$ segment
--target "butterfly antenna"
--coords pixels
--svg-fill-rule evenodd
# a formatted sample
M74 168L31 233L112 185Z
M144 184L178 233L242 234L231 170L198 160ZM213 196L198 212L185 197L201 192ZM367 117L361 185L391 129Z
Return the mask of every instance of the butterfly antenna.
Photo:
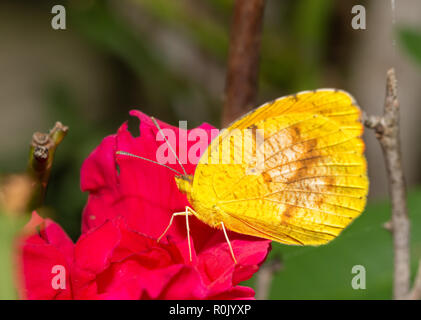
M152 160L147 158L142 157L128 152L122 151L117 151L116 154L121 155L129 156L132 157L140 159L165 167L174 172L178 174L179 175L183 175L180 172L168 166Z
M154 117L151 117L152 120L166 142L168 146L174 155L182 169L183 169L184 175L188 176L187 175L187 173L184 167L179 159L176 154L176 153L172 147L163 133L161 128L158 123Z

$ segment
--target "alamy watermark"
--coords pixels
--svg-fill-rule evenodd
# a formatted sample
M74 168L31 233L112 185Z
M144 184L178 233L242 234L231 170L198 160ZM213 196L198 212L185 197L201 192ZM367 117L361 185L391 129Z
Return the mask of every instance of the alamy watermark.
M56 290L62 289L62 290L66 289L66 270L64 266L62 265L54 265L51 271L51 272L54 276L52 277L51 284L52 288Z
M55 14L52 19L51 21L51 25L54 30L65 30L66 28L66 10L64 6L62 5L54 5L51 10L51 14Z
M352 19L351 24L351 25L354 30L365 30L366 28L366 10L364 6L362 5L354 5L351 10L351 14L355 14Z
M186 129L186 121L180 121L180 129L177 136L175 130L168 128L160 130L156 133L156 141L163 142L158 148L156 152L156 161L162 164L175 164L179 161L183 164L189 163L196 164L200 161L207 164L231 164L254 163L256 168L260 168L264 163L264 144L264 133L264 129L226 129L220 130L216 129L208 130L197 128L187 131ZM178 153L176 154L172 151L177 144L178 141ZM208 149L209 140L214 141Z
M364 266L360 265L354 265L351 270L352 274L356 274L352 277L351 285L354 290L365 290L366 288L366 270Z

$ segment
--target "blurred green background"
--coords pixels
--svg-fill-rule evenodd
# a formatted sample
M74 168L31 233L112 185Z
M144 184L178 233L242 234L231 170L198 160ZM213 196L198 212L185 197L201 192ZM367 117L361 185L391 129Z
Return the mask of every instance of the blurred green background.
M70 127L69 133L57 151L46 200L47 213L62 226L75 241L80 234L81 213L87 197L79 189L79 175L82 162L106 135L114 133L121 124L128 119L128 110L135 108L175 125L181 120L187 120L191 128L205 121L219 127L223 94L233 0L81 0L65 1L1 0L0 9L0 175L24 171L28 158L28 144L34 131L47 131L57 119ZM341 88L353 93L364 109L371 113L381 113L386 70L393 65L396 69L401 90L403 148L406 173L410 187L410 211L412 222L412 258L414 271L421 254L421 198L419 165L421 149L416 142L421 137L418 122L421 117L419 84L421 80L421 22L421 3L416 0L398 4L396 12L391 12L389 1L315 0L267 0L264 19L259 86L259 104L277 97L302 90L329 87ZM273 299L306 299L391 298L392 270L392 244L390 234L381 227L390 217L384 177L385 173L379 147L370 132L366 138L371 182L370 203L366 211L341 237L330 244L319 248L296 248L274 244L270 259L280 256L282 267L273 280L269 297ZM14 232L28 219L0 212L0 299L15 297L11 276L10 242ZM362 3L367 9L367 30L354 30L351 26L351 7ZM51 29L51 7L57 4L63 4L67 11L67 30ZM351 269L354 265L364 265L367 271L367 290L353 290ZM255 285L253 278L248 284Z

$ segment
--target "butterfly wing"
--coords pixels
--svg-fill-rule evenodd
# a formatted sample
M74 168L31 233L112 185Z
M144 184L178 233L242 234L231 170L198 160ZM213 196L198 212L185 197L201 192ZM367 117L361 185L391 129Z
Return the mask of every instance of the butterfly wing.
M292 113L306 113L319 114L332 119L340 125L343 131L353 135L360 136L363 129L359 120L361 112L354 98L348 93L344 91L336 89L320 89L312 91L305 91L295 94L279 98L265 104L249 112L227 127L234 128L244 129L256 122L275 116Z
M364 210L368 188L368 180L366 174L366 162L363 155L364 145L360 137L362 133L362 126L359 120L360 111L349 95L342 91L322 90L315 92L306 92L276 100L257 109L234 123L211 144L197 166L194 178L192 198L200 216L206 222L223 221L227 228L237 232L266 238L287 244L316 245L325 243L333 239ZM226 154L221 147L224 143L229 147L229 161L222 159ZM244 129L253 129L256 135L244 135ZM239 161L233 157L236 152L246 154ZM256 160L264 158L264 166L256 167ZM261 133L260 143L255 138ZM255 157L246 156L251 152Z

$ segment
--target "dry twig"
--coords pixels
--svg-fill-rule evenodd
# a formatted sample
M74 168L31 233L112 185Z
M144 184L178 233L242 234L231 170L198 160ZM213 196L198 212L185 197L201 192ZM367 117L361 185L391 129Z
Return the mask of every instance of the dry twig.
M55 126L51 129L49 133L43 133L37 132L33 134L30 150L28 168L28 172L33 181L34 188L33 195L29 210L32 210L40 206L43 202L50 174L56 148L61 142L67 133L69 127L63 126L60 122L56 122Z
M384 107L384 113L382 117L363 115L363 121L365 126L374 130L377 138L382 148L385 161L388 178L389 192L392 205L392 217L390 222L386 223L387 229L391 231L393 236L394 252L394 299L407 299L410 286L410 223L408 215L406 196L406 188L402 165L402 158L401 154L399 124L400 109L397 94L397 84L394 70L390 69L387 74L386 97Z
M226 79L225 96L225 101L223 110L222 121L223 126L225 126L238 117L242 115L247 111L254 106L257 94L257 87L259 66L261 33L265 0L235 0L234 12L231 29L229 55Z
M259 270L256 277L256 300L264 300L268 299L270 292L271 284L274 274L278 271L282 269L282 263L279 257L275 256L269 261L262 265Z

